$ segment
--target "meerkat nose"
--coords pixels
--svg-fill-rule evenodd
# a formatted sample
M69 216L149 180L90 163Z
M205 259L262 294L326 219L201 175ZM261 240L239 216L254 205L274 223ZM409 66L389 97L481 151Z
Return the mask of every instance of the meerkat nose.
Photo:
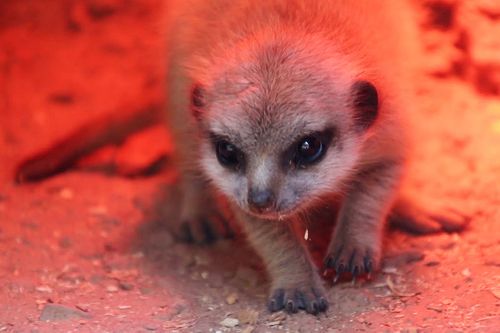
M272 191L267 189L263 190L255 189L250 189L248 193L248 203L251 209L255 211L260 212L268 210L274 205L275 200L274 195Z

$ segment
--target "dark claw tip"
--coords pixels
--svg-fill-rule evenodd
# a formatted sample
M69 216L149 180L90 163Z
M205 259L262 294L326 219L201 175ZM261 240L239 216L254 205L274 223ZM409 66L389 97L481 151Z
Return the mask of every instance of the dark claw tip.
M333 268L333 258L329 256L326 258L325 258L323 263L325 268Z
M297 310L293 301L292 300L288 300L286 304L286 308L287 312L292 313L298 312L297 311Z
M307 312L314 315L318 314L318 305L317 303L313 301L310 305L310 306Z
M183 242L189 243L193 243L194 241L194 237L193 237L189 223L185 222L181 225L179 233L179 239Z
M326 299L322 297L323 298L320 298L318 307L319 309L319 311L325 311L328 307L328 303Z
M373 270L373 263L370 259L366 258L365 259L364 261L365 265L365 270L367 273L371 273Z
M273 299L268 302L268 308L270 312L274 312L277 311L276 306L276 301Z

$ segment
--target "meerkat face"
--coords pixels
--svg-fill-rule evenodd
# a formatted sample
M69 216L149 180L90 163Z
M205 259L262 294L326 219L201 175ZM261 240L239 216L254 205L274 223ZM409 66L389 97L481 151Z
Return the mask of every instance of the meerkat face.
M378 116L378 97L376 88L368 81L355 80L345 77L343 82L334 81L327 73L316 74L295 66L283 68L283 61L276 61L277 66L267 63L243 71L239 68L235 71L220 75L209 85L195 85L192 90L191 101L192 110L197 120L201 138L200 160L202 169L216 188L247 212L265 219L279 219L298 213L332 192L342 191L343 184L347 181L355 168L364 134Z

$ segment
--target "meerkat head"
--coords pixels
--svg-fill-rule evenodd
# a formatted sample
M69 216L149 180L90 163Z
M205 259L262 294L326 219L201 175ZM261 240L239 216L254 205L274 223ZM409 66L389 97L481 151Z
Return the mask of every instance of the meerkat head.
M370 81L359 79L348 63L328 56L318 56L298 46L293 48L286 42L275 42L268 45L260 45L246 52L237 52L212 67L204 82L196 83L191 92L191 108L198 124L201 138L201 168L216 187L245 211L263 218L276 219L300 212L329 193L340 190L355 168L364 136L376 119L379 111L379 99L376 87Z

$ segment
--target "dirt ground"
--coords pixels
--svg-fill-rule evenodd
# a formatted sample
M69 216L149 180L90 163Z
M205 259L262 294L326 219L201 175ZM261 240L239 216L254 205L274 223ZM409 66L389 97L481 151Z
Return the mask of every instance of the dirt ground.
M130 109L139 104L161 99L164 68L160 0L133 2L128 0L6 1L0 3L0 332L332 332L500 332L500 26L500 8L492 2L416 1L426 54L417 82L418 113L411 117L417 140L410 182L416 194L467 212L473 216L469 228L463 233L415 237L396 230L387 233L383 269L369 281L328 283L330 310L316 317L302 313L290 316L281 312L270 314L265 308L267 281L258 257L246 246L243 237L209 246L194 246L176 243L166 230L157 206L176 175L168 167L147 177L125 177L119 170L136 169L169 152L168 136L160 126L135 135L117 147L106 147L80 163L80 167L38 183L18 185L13 182L14 167L27 157L104 113Z

